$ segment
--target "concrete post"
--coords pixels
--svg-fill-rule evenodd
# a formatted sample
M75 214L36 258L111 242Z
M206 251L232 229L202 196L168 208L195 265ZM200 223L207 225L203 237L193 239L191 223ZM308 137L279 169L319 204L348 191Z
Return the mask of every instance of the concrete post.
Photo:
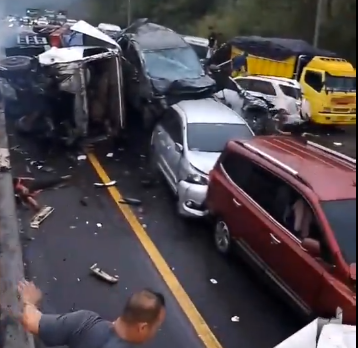
M25 333L21 325L17 319L22 311L22 305L17 294L17 284L24 276L24 271L18 221L17 218L12 179L9 156L8 140L6 132L6 127L4 111L0 102L0 348L34 348L33 337Z

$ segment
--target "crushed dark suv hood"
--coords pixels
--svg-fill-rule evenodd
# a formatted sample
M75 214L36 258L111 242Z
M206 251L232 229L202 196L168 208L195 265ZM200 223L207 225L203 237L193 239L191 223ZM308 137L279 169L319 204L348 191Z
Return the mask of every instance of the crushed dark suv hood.
M173 81L163 79L157 80L152 79L152 85L156 95L163 95L167 97L180 97L180 99L193 98L200 98L213 95L215 91L216 85L215 81L208 76L206 75L193 79L184 79Z

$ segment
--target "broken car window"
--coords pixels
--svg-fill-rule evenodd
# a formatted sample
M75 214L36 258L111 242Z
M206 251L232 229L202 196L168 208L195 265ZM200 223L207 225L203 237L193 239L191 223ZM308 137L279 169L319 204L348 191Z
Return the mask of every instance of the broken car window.
M185 79L198 78L204 74L202 66L194 50L190 47L186 47L182 48L175 48L152 51L144 51L144 58L147 72L151 78L158 79L163 79L173 81Z

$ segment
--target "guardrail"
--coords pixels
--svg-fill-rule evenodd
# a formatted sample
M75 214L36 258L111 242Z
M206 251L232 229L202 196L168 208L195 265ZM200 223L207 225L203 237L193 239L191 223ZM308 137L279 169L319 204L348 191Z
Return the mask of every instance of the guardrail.
M22 304L18 297L17 290L17 284L24 276L24 271L18 221L16 211L11 170L10 163L8 141L4 109L0 99L0 348L34 348L34 342L32 336L25 333L18 319L22 310Z

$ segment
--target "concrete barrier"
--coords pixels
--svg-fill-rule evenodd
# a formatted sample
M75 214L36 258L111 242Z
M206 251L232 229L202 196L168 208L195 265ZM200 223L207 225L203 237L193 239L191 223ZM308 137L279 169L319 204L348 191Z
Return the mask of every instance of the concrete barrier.
M10 164L8 141L6 130L6 125L4 109L0 100L0 348L34 348L34 344L32 336L25 333L21 325L17 319L22 311L22 304L17 295L17 284L24 276L24 270L18 220L16 210Z

